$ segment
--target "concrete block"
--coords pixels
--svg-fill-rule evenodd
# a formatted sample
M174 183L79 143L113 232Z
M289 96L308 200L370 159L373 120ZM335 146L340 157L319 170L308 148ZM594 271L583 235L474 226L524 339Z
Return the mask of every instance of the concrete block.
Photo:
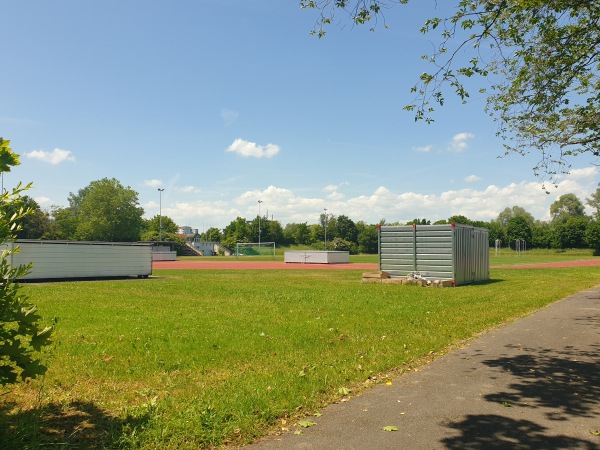
M373 283L380 284L382 281L382 279L378 278L367 278L363 277L362 280L363 283Z

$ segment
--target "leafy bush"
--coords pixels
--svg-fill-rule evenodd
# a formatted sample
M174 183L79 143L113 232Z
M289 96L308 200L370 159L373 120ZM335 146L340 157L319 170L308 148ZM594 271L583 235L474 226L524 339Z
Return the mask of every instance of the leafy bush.
M20 287L16 280L29 272L32 264L12 267L10 263L11 256L20 250L14 244L15 234L21 227L17 224L22 218L31 213L31 209L20 207L13 212L13 206L19 201L20 193L30 188L31 184L24 186L20 183L10 191L0 192L0 244L3 248L0 263L0 387L30 378L34 378L45 373L46 367L41 363L38 354L42 347L49 344L53 327L43 327L40 322L41 318L37 313L37 308L19 291ZM11 167L19 164L19 158L8 146L9 142L0 138L0 173L9 172Z
M338 237L333 239L332 244L333 249L337 251L347 251L351 254L358 254L358 249L357 245L353 242L348 241Z

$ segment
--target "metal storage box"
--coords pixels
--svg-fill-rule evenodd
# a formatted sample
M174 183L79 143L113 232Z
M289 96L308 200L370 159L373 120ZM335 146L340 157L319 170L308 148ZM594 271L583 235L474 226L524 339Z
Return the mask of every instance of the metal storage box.
M393 277L405 277L411 274L416 273L425 278L444 280L451 280L457 285L489 280L489 230L482 228L457 224L433 225L379 226L379 269L388 273Z
M298 251L284 251L284 263L323 264L349 263L349 251L319 251L307 250L305 251L302 250Z
M33 267L30 273L20 279L26 280L45 279L67 279L113 277L146 277L152 274L152 244L138 243L125 243L62 241L18 240L5 244L1 249L11 249L18 246L19 252L8 257L10 266L26 265L32 261Z

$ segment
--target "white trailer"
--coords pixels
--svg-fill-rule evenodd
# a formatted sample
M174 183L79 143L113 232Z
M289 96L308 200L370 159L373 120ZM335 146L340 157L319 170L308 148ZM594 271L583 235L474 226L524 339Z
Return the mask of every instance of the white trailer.
M134 277L145 278L152 274L152 244L144 243L125 243L39 240L18 240L4 244L3 249L8 250L18 246L20 251L7 257L11 266L25 265L33 262L32 271L20 279L25 280L64 279Z

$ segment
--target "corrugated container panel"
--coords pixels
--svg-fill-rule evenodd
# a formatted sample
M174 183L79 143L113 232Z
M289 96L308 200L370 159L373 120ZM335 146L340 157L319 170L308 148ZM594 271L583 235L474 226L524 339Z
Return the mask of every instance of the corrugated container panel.
M5 244L4 249L8 246L19 246L19 252L13 255L9 263L15 266L33 262L33 267L30 273L23 277L24 280L33 279L89 278L100 277L132 277L147 276L152 273L152 244L56 241L18 240L11 244Z
M392 277L405 276L417 271L423 276L429 278L454 280L458 284L464 284L489 279L489 266L488 229L463 225L443 224L439 225L394 226L381 226L379 233L379 248L380 270L387 271Z

